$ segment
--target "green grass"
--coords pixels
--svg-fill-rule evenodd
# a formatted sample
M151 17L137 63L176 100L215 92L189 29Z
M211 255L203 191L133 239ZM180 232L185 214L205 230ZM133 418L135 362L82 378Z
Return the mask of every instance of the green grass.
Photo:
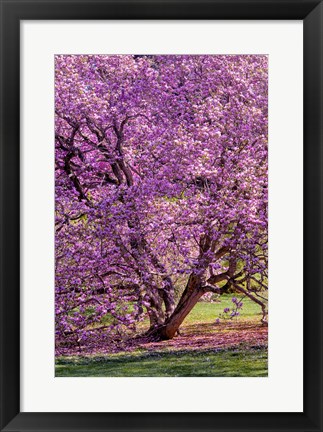
M260 349L208 351L164 352L121 354L102 357L57 359L56 367L56 377L153 377L263 377L267 377L267 351L264 347Z
M239 300L243 297L232 294L225 294L220 297L219 301L211 303L202 301L198 302L188 316L186 317L184 322L181 327L182 330L192 325L202 323L214 323L218 317L225 315L223 312L224 308L233 308L234 304L231 299L236 296ZM242 301L243 303L243 308L239 310L240 316L235 318L232 320L228 319L229 322L236 321L242 321L246 320L255 322L260 321L262 315L260 306L245 296ZM149 323L148 319L141 322L138 328L142 330L148 329Z
M217 317L223 313L223 309L227 307L232 308L234 305L231 299L235 296L233 294L227 294L220 297L219 302L210 303L204 302L199 302L187 317L183 325L194 324L197 322L202 322L207 323L214 322ZM261 314L261 310L260 306L248 298L243 298L243 308L239 310L240 314L238 320L249 319L257 320L258 318L260 321ZM239 300L242 297L236 296Z
M267 377L267 348L262 346L244 345L238 336L237 347L215 349L206 338L211 334L225 339L240 329L232 323L246 323L246 330L250 324L256 325L260 323L261 311L259 306L247 298L243 299L243 308L238 319L230 320L221 320L220 328L214 324L217 317L223 313L225 307L233 308L232 295L222 295L219 302L210 303L199 302L185 320L181 327L182 336L171 343L163 342L153 348L140 347L132 352L120 352L116 354L66 357L57 357L56 362L56 377L146 377L151 376L160 377ZM140 324L141 331L146 329L148 322L146 321ZM202 342L192 348L192 343L198 338ZM187 341L188 345L180 346L181 341Z
M200 301L186 318L181 328L184 329L188 326L199 323L212 323L222 314L223 316L223 309L229 307L231 310L234 306L232 299L235 295L240 300L242 296L231 294L225 294L220 297L218 301L212 303ZM261 313L261 307L246 297L243 300L243 308L238 312L240 313L239 320L251 319L260 321ZM149 328L149 321L148 318L138 324L138 331L143 332ZM108 314L101 320L100 324L107 325L113 321L110 314Z

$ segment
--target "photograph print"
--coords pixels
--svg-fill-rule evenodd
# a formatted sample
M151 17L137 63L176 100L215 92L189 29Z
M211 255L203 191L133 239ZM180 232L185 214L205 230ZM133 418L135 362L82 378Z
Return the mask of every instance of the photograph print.
M87 55L55 55L55 335L56 377L268 377L268 55Z

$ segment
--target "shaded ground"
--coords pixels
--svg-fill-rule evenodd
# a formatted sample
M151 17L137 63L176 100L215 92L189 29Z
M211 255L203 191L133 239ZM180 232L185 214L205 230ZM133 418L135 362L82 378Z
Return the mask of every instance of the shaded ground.
M248 322L226 322L222 324L198 324L186 326L184 330L182 330L180 335L171 340L167 341L144 343L134 342L133 348L143 348L149 351L154 351L166 348L170 350L187 350L189 351L203 349L227 349L240 346L251 347L265 347L267 344L268 332L268 328L258 323Z
M149 342L138 339L108 339L100 342L99 347L89 344L85 346L70 348L61 347L61 353L56 360L56 376L60 377L67 376L98 376L107 377L154 376L167 377L212 376L233 377L253 376L262 377L267 376L267 352L268 328L260 323L261 314L258 307L253 302L245 301L241 316L237 319L231 320L221 319L219 324L215 321L225 307L232 305L231 296L223 297L221 303L199 303L185 321L182 326L180 335L169 341ZM137 332L142 332L145 328L146 323L142 323Z

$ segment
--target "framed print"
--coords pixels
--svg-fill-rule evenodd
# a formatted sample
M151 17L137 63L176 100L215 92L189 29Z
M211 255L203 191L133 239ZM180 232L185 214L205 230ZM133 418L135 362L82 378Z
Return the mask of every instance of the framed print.
M1 430L267 430L322 430L321 221L322 3L318 1L272 2L94 2L55 2L1 1L2 43L1 47L2 94L1 179Z

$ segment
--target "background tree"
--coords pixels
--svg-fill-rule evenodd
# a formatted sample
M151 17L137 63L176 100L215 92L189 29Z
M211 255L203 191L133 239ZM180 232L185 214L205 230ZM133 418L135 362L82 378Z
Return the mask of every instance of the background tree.
M56 338L83 341L100 333L110 334L123 328L134 329L137 322L147 313L150 321L149 337L156 339L171 339L187 315L205 293L221 294L234 289L258 303L263 312L262 321L266 323L267 307L263 291L267 289L267 136L268 106L267 57L259 55L219 56L68 56L56 56L55 95L56 192Z

